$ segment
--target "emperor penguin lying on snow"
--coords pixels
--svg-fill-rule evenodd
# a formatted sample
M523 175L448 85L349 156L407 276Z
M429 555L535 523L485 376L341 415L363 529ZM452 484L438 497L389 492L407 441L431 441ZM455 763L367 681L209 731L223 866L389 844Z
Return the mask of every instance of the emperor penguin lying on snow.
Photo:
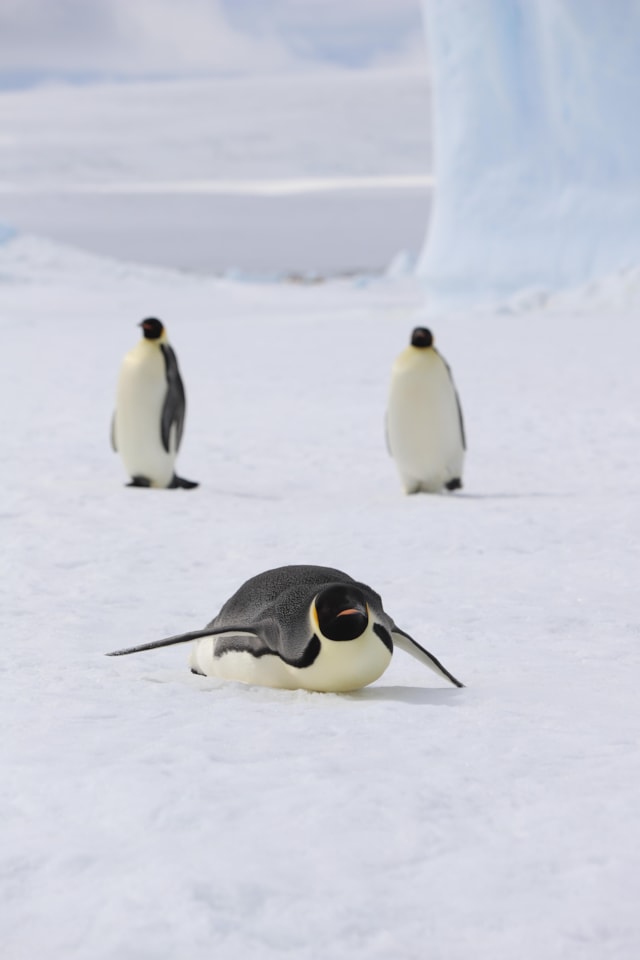
M396 625L383 608L381 597L371 588L336 569L310 565L293 565L268 570L246 581L205 628L130 648L114 651L108 656L118 656L195 640L191 653L191 668L194 673L271 687L328 692L352 691L375 681L389 665L395 645L403 650L455 686L464 686L436 658Z

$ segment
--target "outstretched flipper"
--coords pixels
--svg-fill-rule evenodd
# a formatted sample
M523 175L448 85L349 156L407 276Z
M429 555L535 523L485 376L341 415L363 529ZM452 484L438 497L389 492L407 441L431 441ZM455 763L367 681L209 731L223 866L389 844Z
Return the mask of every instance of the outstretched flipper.
M439 675L461 689L464 685L458 680L431 654L413 639L409 634L394 626L392 633L392 638L395 645L409 654Z
M244 626L240 627L226 627L222 628L209 627L199 630L173 636L133 647L120 649L107 653L106 656L120 656L188 642L211 636L224 637L222 636L247 638L247 643L254 648L256 639L267 654L273 652L254 629L248 629Z
M164 449L168 454L170 451L171 430L175 427L175 453L179 449L182 437L185 417L186 401L184 388L179 371L176 355L171 346L164 343L160 345L164 357L167 385L167 390L161 416L161 438Z
M211 637L217 638L213 655L216 660L228 653L250 653L256 660L266 655L275 656L288 665L300 668L311 665L319 654L320 642L316 636L312 636L305 645L291 649L284 643L279 624L273 618L267 618L249 626L216 626L212 624L203 629L182 634L136 646L109 652L106 656L121 656Z

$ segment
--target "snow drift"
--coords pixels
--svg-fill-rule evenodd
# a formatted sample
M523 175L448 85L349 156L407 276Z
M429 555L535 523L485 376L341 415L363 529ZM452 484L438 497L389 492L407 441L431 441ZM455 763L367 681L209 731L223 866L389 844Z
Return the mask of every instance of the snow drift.
M586 0L423 0L430 46L433 76L433 112L437 192L433 220L417 271L426 278L436 299L490 299L531 287L554 289L576 285L640 262L640 127L637 121L637 79L640 60L640 4L635 0L619 0L614 4Z

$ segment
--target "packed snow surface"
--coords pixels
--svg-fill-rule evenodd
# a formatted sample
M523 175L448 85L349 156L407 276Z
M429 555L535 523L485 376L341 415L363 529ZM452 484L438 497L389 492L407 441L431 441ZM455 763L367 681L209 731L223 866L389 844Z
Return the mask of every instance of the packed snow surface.
M20 236L0 247L3 585L2 624L1 939L6 960L142 960L270 958L598 960L635 957L640 947L638 901L640 770L638 743L640 472L637 274L572 302L516 303L487 315L422 315L420 290L406 279L298 285L244 285L117 263ZM378 589L390 614L468 685L453 690L399 651L377 683L349 696L262 689L192 676L184 646L113 660L104 652L204 625L245 578L272 566L297 562L335 565ZM405 497L384 446L383 421L391 364L416 322L427 321L453 370L465 412L469 444L464 490L454 495ZM179 472L202 482L193 492L130 489L108 439L119 361L140 335L135 323L151 313L164 319L187 385L188 412Z

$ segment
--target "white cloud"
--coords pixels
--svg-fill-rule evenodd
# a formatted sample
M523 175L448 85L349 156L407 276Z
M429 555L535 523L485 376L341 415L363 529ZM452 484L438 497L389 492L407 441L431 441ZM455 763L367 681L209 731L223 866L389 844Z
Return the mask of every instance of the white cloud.
M230 71L255 71L293 66L295 58L287 52L285 45L270 38L259 39L231 26L218 0L67 0L4 0L0 6L0 62L3 70L45 70L75 72L109 72L130 74Z
M13 72L132 76L230 72L257 73L334 63L353 66L413 59L422 42L419 0L0 0L0 76Z
M290 49L305 58L362 66L371 65L381 60L402 60L405 52L420 47L424 57L424 40L422 26L420 0L221 0L232 23L253 35L270 36L277 32L287 42Z

